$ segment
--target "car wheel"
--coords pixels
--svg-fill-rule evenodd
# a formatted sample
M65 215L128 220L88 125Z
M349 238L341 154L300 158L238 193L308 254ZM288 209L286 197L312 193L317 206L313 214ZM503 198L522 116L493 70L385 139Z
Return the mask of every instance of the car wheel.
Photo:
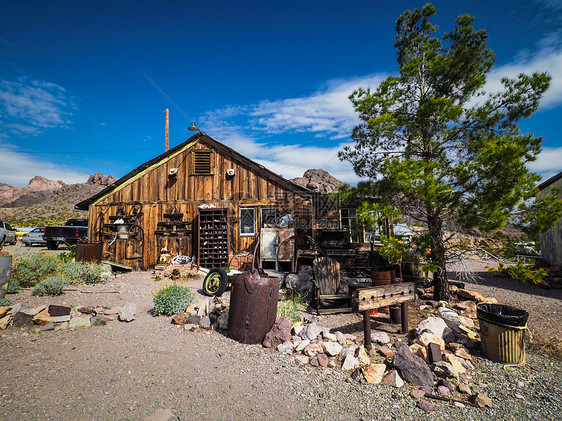
M52 250L56 250L58 247L58 245L56 241L47 241L47 249Z
M214 268L209 271L204 280L203 285L203 289L204 293L210 296L215 296L220 297L225 291L227 287L228 283L228 278L226 273L224 269L220 268Z

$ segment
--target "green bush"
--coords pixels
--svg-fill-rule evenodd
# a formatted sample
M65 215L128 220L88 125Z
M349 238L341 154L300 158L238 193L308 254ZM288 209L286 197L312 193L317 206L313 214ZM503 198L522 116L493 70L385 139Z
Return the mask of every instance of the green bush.
M57 256L42 254L39 254L24 258L17 263L13 269L12 278L20 283L21 286L26 287L33 287L43 280L51 276L55 275L62 265L62 261Z
M13 305L13 302L11 300L7 299L0 299L0 307L9 307Z
M9 283L7 289L7 293L10 294L16 294L21 288L20 282L16 279L14 279L12 278Z
M506 266L500 262L498 264L498 268L496 269L489 268L488 270L494 272L503 272L511 278L523 282L528 283L539 284L548 273L548 269L540 268L535 268L531 265L526 265L519 261L516 266Z
M104 272L103 266L98 264L78 262L69 262L60 267L60 274L71 283L86 284L91 284L104 283L109 280L103 276Z
M154 304L154 309L153 311L154 315L166 315L168 316L185 311L188 305L192 304L195 300L195 297L190 288L183 286L179 286L174 283L163 288L156 292L153 299Z
M49 295L54 296L62 294L63 289L69 285L67 281L62 278L57 276L53 276L37 284L32 291L32 294L38 296Z
M58 256L63 262L67 263L71 262L75 259L76 255L76 245L70 245L67 252L63 252L58 255Z

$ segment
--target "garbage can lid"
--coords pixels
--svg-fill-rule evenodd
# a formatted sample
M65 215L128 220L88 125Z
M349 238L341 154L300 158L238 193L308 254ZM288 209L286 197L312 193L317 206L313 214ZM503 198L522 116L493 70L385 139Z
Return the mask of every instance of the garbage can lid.
M528 316L528 312L517 308L505 305L495 304L479 304L477 307L477 317L491 322L517 327L522 327L526 326Z

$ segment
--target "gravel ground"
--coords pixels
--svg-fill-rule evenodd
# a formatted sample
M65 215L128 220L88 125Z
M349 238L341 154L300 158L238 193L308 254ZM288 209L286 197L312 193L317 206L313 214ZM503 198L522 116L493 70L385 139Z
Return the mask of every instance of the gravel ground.
M494 408L457 407L446 402L433 401L436 411L430 414L416 407L416 401L409 396L410 386L399 389L365 384L352 380L341 370L297 367L292 359L254 345L242 345L217 332L189 332L170 324L170 317L153 317L150 313L155 282L149 272L135 272L117 277L109 284L79 289L54 298L32 297L28 290L7 297L27 305L52 304L120 306L129 300L137 304L137 319L130 323L114 322L104 326L54 332L32 333L13 328L3 331L0 337L0 350L4 360L0 390L0 420L140 420L163 408L168 409L180 420L285 419L395 420L426 419L486 420L494 418L503 420L530 419L553 420L562 419L562 364L560 360L535 351L529 352L526 366L516 369L504 369L501 365L476 357L476 369L472 374L471 384L486 393L493 400ZM514 304L529 294L481 283L475 287L486 295L503 290ZM323 317L320 324L356 326L357 315ZM538 297L545 300L557 311L555 317L560 318L560 298ZM200 286L200 279L190 283L197 290Z

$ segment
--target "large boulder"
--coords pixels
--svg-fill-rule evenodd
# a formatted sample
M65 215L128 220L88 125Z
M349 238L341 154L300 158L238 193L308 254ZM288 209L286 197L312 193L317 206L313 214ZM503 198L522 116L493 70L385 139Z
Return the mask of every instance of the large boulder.
M440 338L443 338L445 331L448 327L446 321L440 317L430 316L425 319L421 321L418 325L415 330L415 335L420 336L423 332L427 331ZM442 306L438 311L441 310Z
M268 348L275 347L291 340L291 322L287 317L283 317L275 321L271 329L265 336L263 342L263 346Z
M392 364L398 371L402 379L410 383L422 386L433 386L434 380L434 376L427 364L423 359L413 354L407 344L401 343L398 347L398 352L393 356Z

